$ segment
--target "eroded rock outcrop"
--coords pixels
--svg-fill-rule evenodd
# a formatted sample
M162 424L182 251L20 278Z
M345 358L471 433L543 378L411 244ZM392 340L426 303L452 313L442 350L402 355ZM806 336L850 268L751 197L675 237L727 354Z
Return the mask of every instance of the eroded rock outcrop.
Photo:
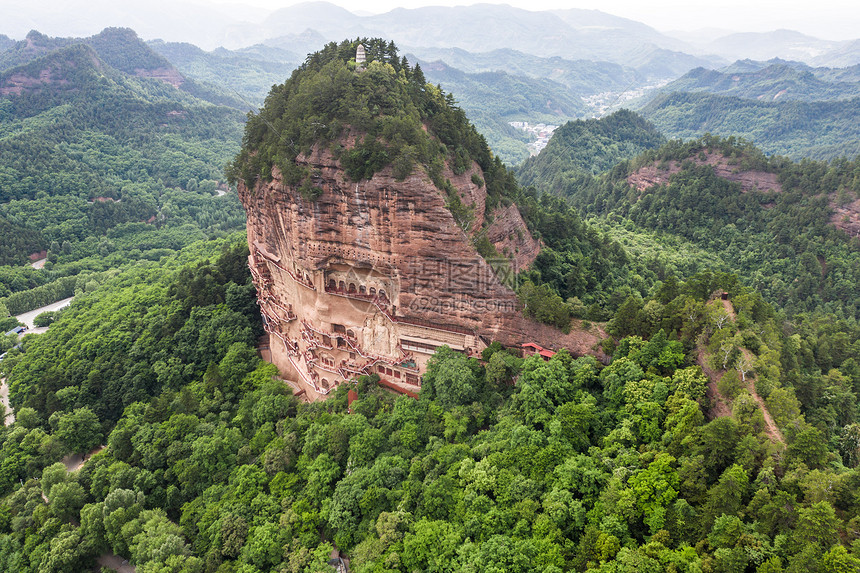
M487 229L487 237L501 255L512 259L515 269L524 270L534 261L540 250L540 244L527 230L521 214L517 206L512 204L505 207L499 207L494 212L494 219Z
M514 291L515 272L529 266L540 250L513 201L519 196L518 185L450 97L425 81L419 68L412 69L389 42L372 38L367 46L347 41L313 54L282 86L275 86L261 112L249 117L242 150L228 169L248 213L249 262L270 341L271 360L313 397L323 396L340 383L361 374L377 373L386 384L417 393L427 361L442 344L474 357L494 339L511 346L531 341L553 351L563 345L581 354L595 345L597 335L563 335L556 329L525 319Z
M834 199L830 202L833 209L833 213L830 219L831 224L843 231L851 237L860 237L860 199L850 202L840 202Z
M777 174L754 169L745 169L720 153L708 152L703 159L698 156L691 157L690 161L697 165L707 165L712 167L716 176L739 183L743 192L756 191L782 193L782 187ZM641 192L658 185L668 184L669 180L672 175L681 171L681 163L677 161L668 161L665 166L647 165L640 168L627 177L627 183Z
M313 201L302 196L296 187L287 185L276 168L271 182L259 182L253 189L239 183L240 195L248 213L248 238L251 249L250 264L270 335L273 361L284 371L292 371L309 390L323 394L340 382L357 374L376 372L397 382L417 386L427 358L443 343L472 355L481 351L491 339L517 343L533 330L519 312L516 294L502 282L514 277L496 273L471 244L475 233L480 231L486 193L471 181L470 173L481 174L478 165L459 177L446 173L464 200L475 206L475 221L468 231L459 226L446 205L445 195L434 186L422 169L417 168L403 181L394 180L389 167L368 180L352 182L327 148L315 147L311 154L298 156L296 163L311 170L315 184L323 193ZM487 232L499 252L515 251L519 264L528 265L540 248L528 231L515 205L498 207Z

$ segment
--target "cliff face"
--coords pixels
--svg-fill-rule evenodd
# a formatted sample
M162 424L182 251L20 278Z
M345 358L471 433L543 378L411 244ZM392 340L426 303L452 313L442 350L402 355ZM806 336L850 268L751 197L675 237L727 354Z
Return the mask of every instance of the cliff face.
M731 163L730 158L726 157L719 153L708 152L703 160L697 155L688 159L698 166L707 165L712 167L716 176L741 184L742 192L758 191L782 193L782 188L777 174L752 169L742 170L736 165ZM627 181L630 185L640 191L645 191L650 188L659 185L667 184L672 175L681 171L681 164L676 161L669 161L666 168L662 170L655 165L644 166L628 176Z
M521 271L530 266L540 251L540 243L527 231L525 223L519 210L514 204L495 209L493 221L487 229L487 236L489 240L503 256L511 258L517 271Z
M297 163L312 170L315 185L323 189L323 195L313 201L305 200L295 189L285 186L277 170L271 184L260 184L251 192L242 186L241 196L248 212L249 244L257 242L297 267L291 271L310 273L325 271L338 283L349 276L334 268L340 265L349 265L356 278L384 275L377 291L387 283L386 296L399 315L427 320L450 321L454 319L462 326L497 332L503 312L485 312L495 306L509 306L509 311L515 311L515 293L503 286L472 245L469 236L457 225L446 205L442 194L418 168L404 181L395 181L387 168L368 181L350 182L330 151L317 149L309 156L299 156ZM462 197L476 204L476 211L482 215L485 194L472 183L462 184L470 178L468 174L457 178L448 175L452 182L459 180ZM530 236L524 225L517 230L525 236Z
M282 86L275 86L261 111L248 117L243 148L228 169L228 178L237 184L248 215L249 262L270 341L271 360L313 397L323 396L341 382L362 374L377 373L385 383L416 393L427 361L442 344L469 355L477 355L492 339L511 346L533 341L546 348L568 347L581 354L594 345L589 337L572 338L523 318L514 289L515 273L531 264L539 250L513 201L520 195L516 180L492 154L483 139L451 97L425 81L419 67L412 69L389 42L378 38L359 46L357 42L330 44L307 60Z
M481 231L486 192L472 182L471 174L483 175L477 165L462 175L445 174L459 192L463 204L474 205L475 219L468 233L458 225L446 205L445 195L435 187L420 167L403 181L395 181L389 167L375 174L371 180L351 181L328 149L316 147L310 155L299 155L295 163L311 171L314 185L324 191L315 201L304 198L294 186L287 186L276 168L271 182L260 181L253 189L239 183L240 196L248 214L248 238L251 249L250 263L271 340L273 362L296 377L311 394L325 394L338 383L357 374L376 372L393 383L417 387L427 360L442 343L469 354L479 353L491 339L518 345L545 328L527 322L518 310L516 294L501 281L511 277L497 276L471 243L475 233L486 232L498 251L516 255L518 264L527 267L539 249L514 205L499 208L492 214L493 222L486 231ZM548 344L548 334L558 332L547 327L541 342Z

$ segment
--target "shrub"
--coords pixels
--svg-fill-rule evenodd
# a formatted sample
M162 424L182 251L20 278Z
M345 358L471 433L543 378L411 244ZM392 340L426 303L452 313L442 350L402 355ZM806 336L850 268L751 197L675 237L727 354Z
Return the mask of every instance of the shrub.
M37 315L34 319L34 326L39 327L45 327L49 326L56 320L58 316L58 312L54 311L47 311Z
M520 288L518 294L524 306L523 312L528 316L546 324L554 326L565 332L570 332L570 309L564 302L559 295L546 285L535 286L532 282L526 280Z

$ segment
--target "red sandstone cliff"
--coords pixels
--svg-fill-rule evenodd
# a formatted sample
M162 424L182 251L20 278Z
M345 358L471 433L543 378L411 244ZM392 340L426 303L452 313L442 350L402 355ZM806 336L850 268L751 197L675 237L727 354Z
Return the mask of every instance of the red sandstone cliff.
M403 181L395 181L389 168L379 172L370 180L355 182L348 180L337 161L327 149L316 148L310 156L299 156L296 161L314 172L314 185L323 189L323 194L314 201L305 200L297 190L284 185L277 168L272 183L259 183L253 191L240 184L240 196L248 212L249 243L260 242L271 252L292 261L307 271L322 271L334 264L354 265L389 278L392 292L386 293L397 315L480 330L488 336L496 337L509 315L518 315L516 294L503 285L472 245L472 236L459 227L445 204L445 198L419 167ZM519 261L527 266L537 253L537 244L531 237L515 207L498 209L497 223L491 226L501 251L519 241L523 246ZM458 189L465 204L475 206L475 230L482 222L486 192L470 181L470 171L458 177L449 172L447 176Z
M783 190L777 174L753 169L742 169L729 158L719 153L707 152L704 160L697 155L689 159L697 165L708 165L712 167L716 176L732 181L740 183L742 192L758 191L779 193ZM654 186L667 184L672 175L681 171L681 164L676 161L669 161L663 170L654 164L644 166L629 175L627 179L628 184L642 192Z
M590 351L599 338L582 332L565 336L555 329L526 319L520 311L516 294L502 282L514 276L497 275L472 244L479 233L485 233L497 250L513 259L508 267L521 270L529 265L540 250L515 205L500 206L491 213L492 222L484 227L485 187L474 184L472 174L483 176L477 164L461 176L446 172L464 204L472 208L476 217L468 230L460 227L447 207L445 194L434 186L420 166L403 181L394 180L390 167L378 172L369 180L351 181L329 149L316 146L310 155L299 155L295 162L312 173L312 184L323 191L314 201L303 197L296 186L287 186L276 168L271 182L259 181L253 189L239 183L239 195L247 211L251 267L268 331L280 340L272 341L272 360L312 393L321 394L356 374L377 372L387 380L416 387L426 361L442 343L474 355L493 339L511 346L533 341L550 348L567 347L579 355Z

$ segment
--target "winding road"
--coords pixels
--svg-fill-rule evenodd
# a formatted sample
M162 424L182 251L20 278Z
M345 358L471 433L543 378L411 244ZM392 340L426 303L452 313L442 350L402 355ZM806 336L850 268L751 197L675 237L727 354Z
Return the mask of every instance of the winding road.
M69 306L74 297L70 297L16 316L15 317L18 321L26 325L28 329L28 333L40 333L46 331L48 328L40 329L34 329L34 325L33 322L36 316L44 312L55 311Z
M51 311L55 311L70 305L74 297L70 297L31 311L15 316L18 321L26 325L28 329L24 334L40 334L47 331L49 327L34 328L34 322L35 317L44 312ZM4 425L14 423L15 419L14 413L9 402L9 389L4 377L0 381L0 401L6 409L6 416L3 422Z
M11 407L9 401L9 389L7 384L5 378L0 378L0 402L5 408L5 418L3 421L3 425L11 425L15 420L14 412Z

